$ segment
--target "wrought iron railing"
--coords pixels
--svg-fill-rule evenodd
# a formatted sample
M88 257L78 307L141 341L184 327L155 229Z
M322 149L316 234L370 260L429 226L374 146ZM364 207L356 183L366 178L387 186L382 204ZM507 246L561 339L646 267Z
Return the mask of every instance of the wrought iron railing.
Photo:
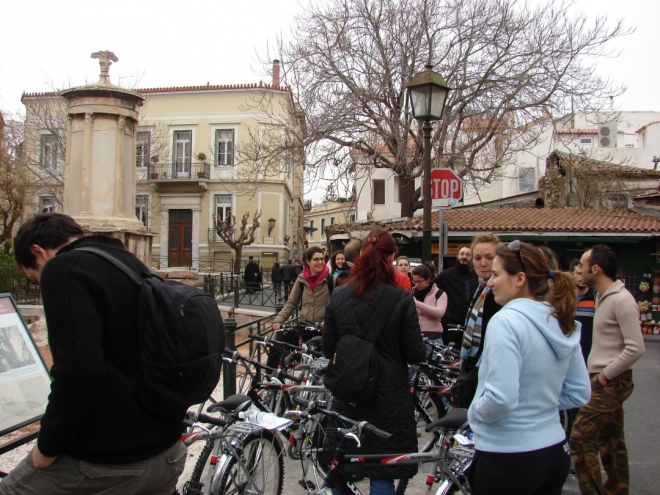
M24 273L17 267L0 269L0 293L11 293L17 304L41 305L42 303L39 285L29 282Z
M196 162L189 163L171 163L157 164L151 163L146 167L138 168L136 174L137 180L158 181L196 180L210 180L211 168L210 163Z

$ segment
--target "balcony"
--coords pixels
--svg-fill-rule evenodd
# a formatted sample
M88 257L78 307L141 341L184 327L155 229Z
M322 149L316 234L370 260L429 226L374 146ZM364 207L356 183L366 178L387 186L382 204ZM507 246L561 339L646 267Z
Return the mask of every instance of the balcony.
M208 243L211 247L212 246L216 244L224 243L224 242L218 234L216 229L214 228L209 228L208 231Z
M189 181L197 182L210 180L211 165L207 163L197 162L178 164L174 163L166 164L151 163L146 167L137 167L137 181L147 181L153 183Z

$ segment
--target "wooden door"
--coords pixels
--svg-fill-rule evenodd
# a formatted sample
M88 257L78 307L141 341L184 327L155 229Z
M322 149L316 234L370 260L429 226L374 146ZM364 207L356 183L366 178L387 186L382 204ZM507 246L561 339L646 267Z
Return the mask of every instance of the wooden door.
M192 258L192 210L169 210L169 239L168 262L168 267L185 267L190 266Z

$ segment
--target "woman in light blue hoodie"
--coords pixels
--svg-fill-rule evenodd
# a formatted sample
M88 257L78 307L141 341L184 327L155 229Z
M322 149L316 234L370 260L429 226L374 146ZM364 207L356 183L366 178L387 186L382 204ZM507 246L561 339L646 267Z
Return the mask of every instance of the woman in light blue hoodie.
M518 494L560 494L570 468L570 455L564 430L560 424L558 410L580 407L588 402L590 397L590 382L580 349L580 325L573 320L578 303L572 274L551 270L546 257L531 244L514 241L497 248L489 282L495 301L504 307L490 320L479 372L478 389L468 412L470 425L474 432L476 451L470 475L471 495Z

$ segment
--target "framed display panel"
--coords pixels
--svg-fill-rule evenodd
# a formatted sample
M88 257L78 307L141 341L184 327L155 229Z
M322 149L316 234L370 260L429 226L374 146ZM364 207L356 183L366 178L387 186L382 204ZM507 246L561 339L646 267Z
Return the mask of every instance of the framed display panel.
M41 419L45 412L50 391L51 378L47 368L19 312L11 294L0 294L0 436L7 434Z

